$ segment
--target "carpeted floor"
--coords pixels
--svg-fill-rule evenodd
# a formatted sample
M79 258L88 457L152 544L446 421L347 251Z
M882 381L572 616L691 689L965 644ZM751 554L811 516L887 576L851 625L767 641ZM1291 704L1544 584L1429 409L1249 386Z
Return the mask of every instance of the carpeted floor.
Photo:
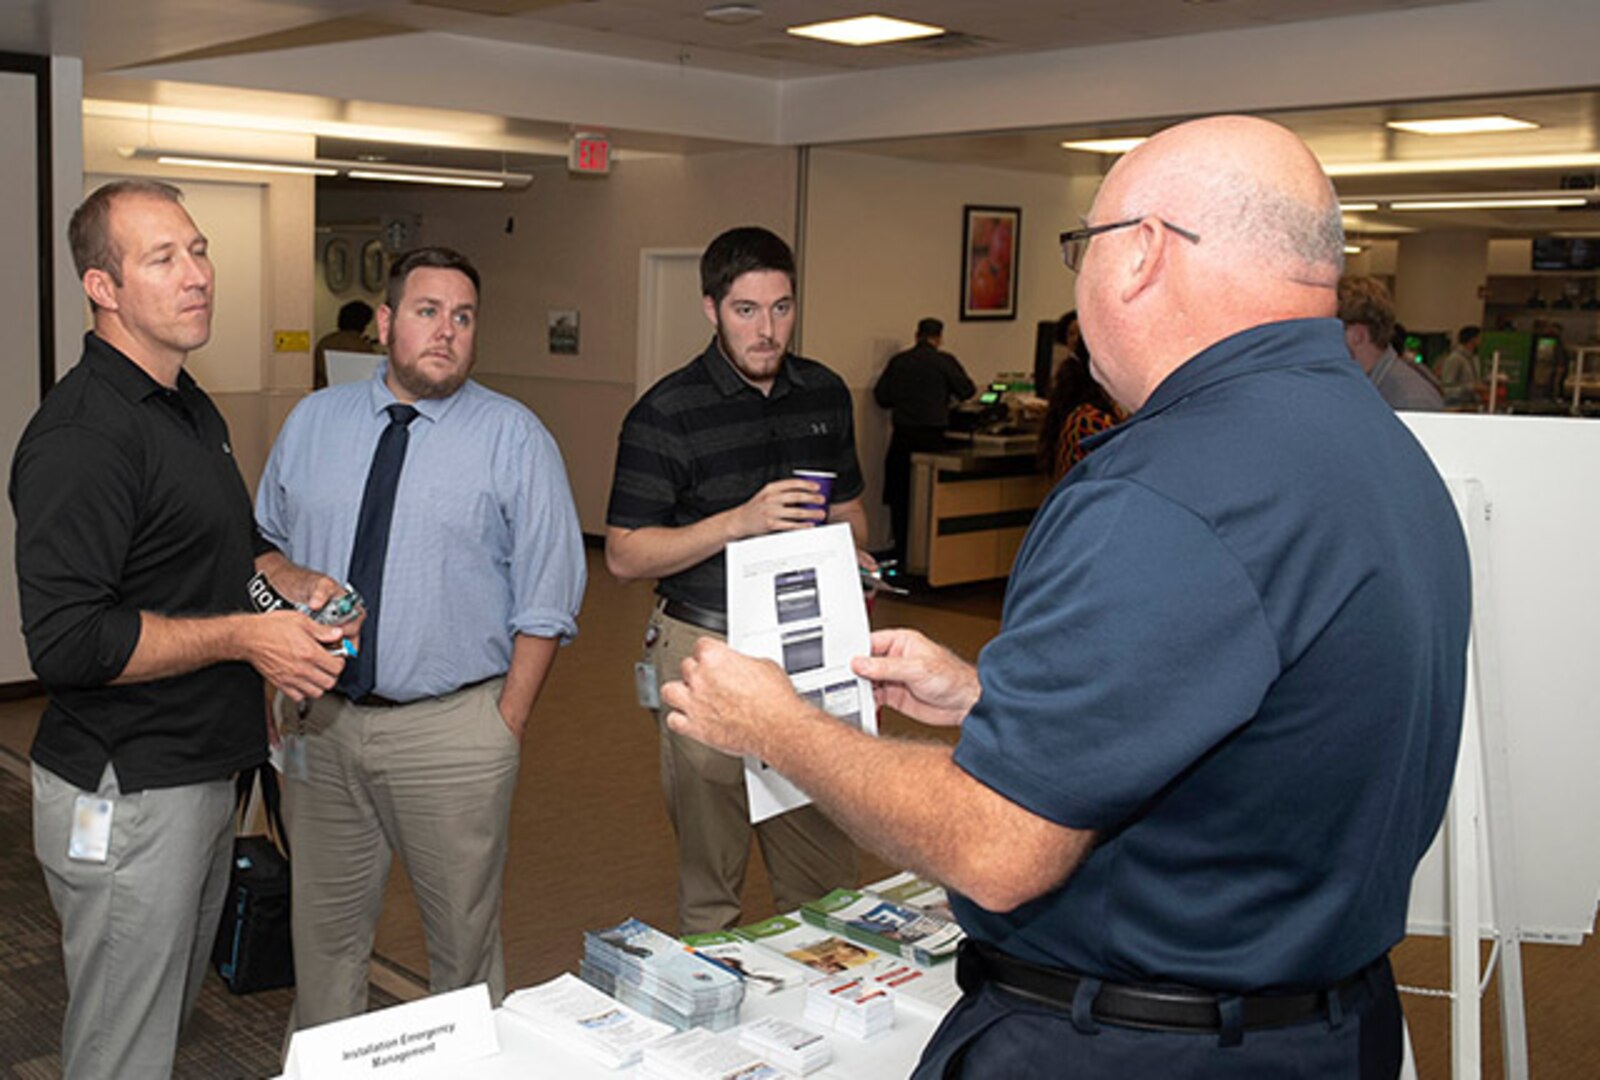
M44 1080L60 1076L59 1042L66 992L60 948L60 928L33 853L30 786L8 769L0 768L0 1076L8 1080ZM181 1080L231 1080L276 1076L293 990L268 991L245 996L232 996L213 972L207 980L178 1050L174 1076ZM373 987L373 1006L392 1004L395 999Z

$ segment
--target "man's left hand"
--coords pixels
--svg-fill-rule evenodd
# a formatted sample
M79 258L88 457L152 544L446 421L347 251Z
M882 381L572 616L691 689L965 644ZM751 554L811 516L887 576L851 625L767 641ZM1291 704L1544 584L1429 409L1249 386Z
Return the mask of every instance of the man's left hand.
M673 730L729 754L765 757L764 738L771 734L773 720L784 704L802 705L785 673L773 662L745 656L717 639L699 638L692 654L681 663L682 679L668 682L661 690L663 703L670 709L666 721Z
M263 570L273 588L284 597L294 603L303 604L315 612L343 592L343 586L327 575L296 564L279 555L275 557L269 555L260 561L259 568Z

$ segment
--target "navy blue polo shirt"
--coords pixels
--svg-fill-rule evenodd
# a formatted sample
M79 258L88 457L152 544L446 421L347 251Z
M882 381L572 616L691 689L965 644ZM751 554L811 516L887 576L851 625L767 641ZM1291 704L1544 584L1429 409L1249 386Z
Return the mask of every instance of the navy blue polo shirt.
M968 932L1018 956L1121 981L1164 981L1242 992L1327 986L1375 959L1402 936L1412 873L1441 821L1452 777L1463 702L1471 585L1466 546L1448 491L1425 453L1348 356L1337 320L1298 320L1249 329L1202 352L1169 376L1134 417L1105 434L1044 503L1020 551L1007 592L1001 632L980 655L981 699L965 722L954 760L975 778L1045 819L1100 834L1097 846L1065 885L1005 915L955 900Z

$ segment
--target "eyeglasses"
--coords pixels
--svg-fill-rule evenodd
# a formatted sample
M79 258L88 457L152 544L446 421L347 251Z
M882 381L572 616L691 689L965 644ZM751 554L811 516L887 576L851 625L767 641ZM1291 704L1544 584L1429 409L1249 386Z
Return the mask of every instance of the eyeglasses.
M1112 223L1090 226L1063 232L1059 236L1063 258L1066 266L1075 273L1079 271L1090 240L1098 235L1140 224L1146 218L1140 217ZM1199 235L1159 218L1154 218L1165 228L1192 243L1198 244L1201 239Z

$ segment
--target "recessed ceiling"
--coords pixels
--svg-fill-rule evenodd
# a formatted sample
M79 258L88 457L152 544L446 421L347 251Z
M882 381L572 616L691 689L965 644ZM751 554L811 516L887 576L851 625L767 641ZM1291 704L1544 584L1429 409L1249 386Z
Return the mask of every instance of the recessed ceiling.
M876 48L853 48L797 39L782 32L787 24L862 13L859 0L753 0L760 17L731 24L704 17L716 0L364 0L119 0L115 3L0 0L0 48L83 56L87 95L153 102L195 98L244 100L252 93L211 87L179 87L126 77L141 67L174 59L265 53L317 43L381 50L387 37L432 32L788 80L866 69L881 69L1229 30L1408 8L1447 7L1467 0L1150 0L1021 0L982 4L965 0L900 0L885 13L947 27L942 37ZM1592 152L1600 148L1600 95L1583 91L1530 97L1323 109L1276 116L1303 135L1328 165L1386 157L1413 160L1509 153ZM1063 139L1149 133L1167 120L1151 117L1147 122L851 144L862 152L1073 175L1101 174L1113 159L1061 150ZM487 118L501 129L452 146L443 138L423 150L400 144L347 147L324 136L322 153L342 158L368 153L393 159L472 167L484 160L520 170L555 165L571 128L524 117ZM1594 182L1593 168L1470 175L1346 178L1338 182L1344 195L1497 190L1542 190ZM1533 131L1437 138L1385 129L1388 119L1500 111L1539 123ZM1570 228L1585 212L1512 212L1428 215L1427 227L1480 227L1502 232ZM728 144L638 132L612 132L615 145L624 151L688 153L720 148ZM343 113L381 110L381 104L316 100L320 109ZM265 107L295 113L287 93ZM1366 219L1381 228L1392 216L1374 215Z
M1466 0L1078 0L1009 0L987 3L970 0L899 0L886 6L857 0L753 0L761 16L734 24L705 18L717 0L298 0L114 0L0 0L0 49L82 55L89 74L186 59L265 52L333 41L357 41L427 31L775 78L792 78L1198 34L1415 8L1453 6ZM873 48L852 48L796 38L784 32L786 26L863 13L887 6L884 14L946 28L944 36Z

